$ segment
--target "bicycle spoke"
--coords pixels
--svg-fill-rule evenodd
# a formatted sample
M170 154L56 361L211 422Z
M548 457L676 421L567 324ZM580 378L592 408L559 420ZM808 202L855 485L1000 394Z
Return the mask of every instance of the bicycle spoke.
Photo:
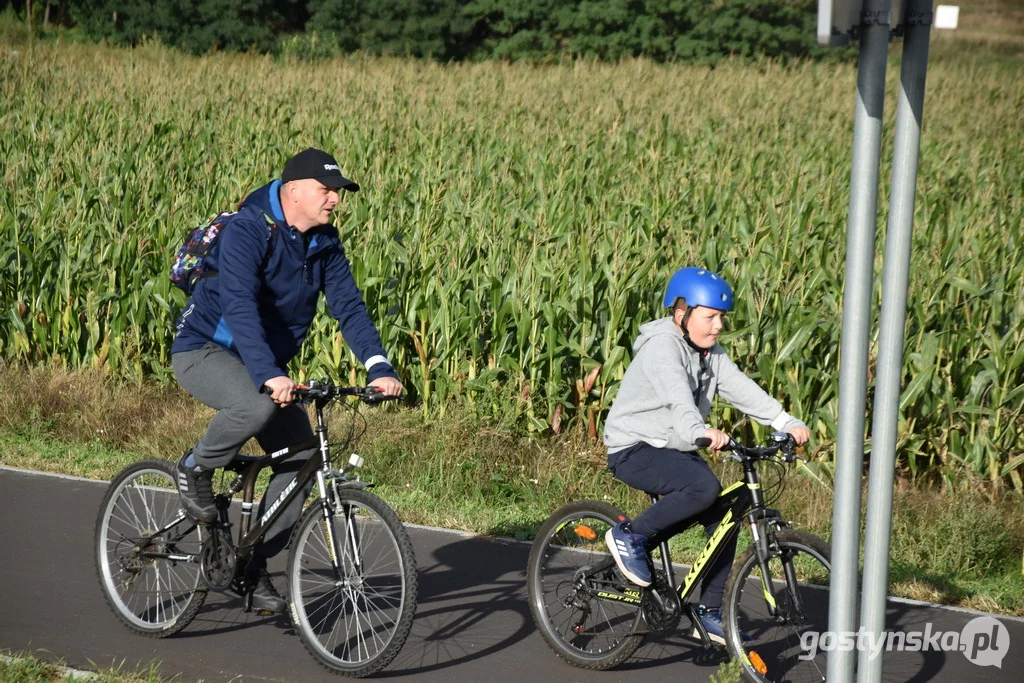
M331 533L338 542L338 574L332 565L327 529L319 511L310 514L301 528L290 561L299 631L311 652L328 667L342 672L378 670L383 665L378 663L394 656L396 637L405 638L410 621L408 561L404 558L394 531L372 508L356 499L376 500L368 494L347 493L354 499L345 501L331 518Z
M542 635L559 655L577 665L589 668L607 668L627 659L642 641L634 626L639 616L639 604L611 600L598 595L599 591L618 592L626 587L625 580L616 574L608 573L611 581L591 575L594 567L605 566L610 557L602 539L620 513L605 504L584 502L568 505L567 510L578 509L578 514L557 513L544 524L531 553L528 570L528 585L534 618ZM594 514L597 509L608 510L602 514Z
M749 675L764 682L787 681L794 683L820 683L825 678L825 655L809 656L802 647L802 634L809 631L824 632L828 631L828 583L829 579L828 548L824 542L803 532L783 531L778 533L778 543L782 550L768 559L769 581L775 594L778 617L771 615L764 592L761 573L751 552L747 553L737 575L737 582L730 592L734 606L730 611L731 631L745 633L749 639L742 649L748 653L754 652L763 663L764 672L748 671ZM733 638L729 648L736 653L739 641ZM794 587L786 578L796 576L797 583Z
M109 604L120 619L133 630L148 635L166 635L183 627L199 608L206 593L197 590L200 581L198 565L155 557L147 553L197 555L201 546L201 532L196 526L183 531L178 527L159 532L180 519L179 506L170 462L162 461L147 461L127 467L112 483L105 498L97 524L97 569ZM136 547L142 538L150 538L143 548Z

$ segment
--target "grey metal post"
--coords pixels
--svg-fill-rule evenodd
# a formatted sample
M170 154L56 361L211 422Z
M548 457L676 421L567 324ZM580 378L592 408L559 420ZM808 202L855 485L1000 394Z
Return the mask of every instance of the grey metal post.
M870 635L884 632L885 622L893 493L909 269L919 150L931 22L931 0L908 0L904 24L905 29L899 98L896 117L893 164L883 278L878 369L873 417L872 447L867 505L861 627ZM859 651L857 674L859 683L877 683L881 680L883 656L866 649Z
M871 317L873 266L886 64L890 31L890 0L865 0L861 19L857 93L855 113L843 317L832 541L829 630L833 632L856 632L861 490L866 404L868 348ZM855 660L853 651L832 650L828 656L827 677L828 683L853 683Z

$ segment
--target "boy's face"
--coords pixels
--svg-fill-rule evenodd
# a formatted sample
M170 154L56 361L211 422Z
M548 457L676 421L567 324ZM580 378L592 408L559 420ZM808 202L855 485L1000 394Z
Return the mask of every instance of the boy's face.
M692 343L701 348L711 348L716 342L719 334L724 327L725 311L696 305L690 313L686 323L686 329Z

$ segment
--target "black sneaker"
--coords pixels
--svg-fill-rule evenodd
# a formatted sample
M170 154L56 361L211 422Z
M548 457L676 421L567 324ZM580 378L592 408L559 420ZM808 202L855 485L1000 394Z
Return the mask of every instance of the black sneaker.
M190 466L186 465L186 460L192 454L190 449L181 458L176 465L176 483L182 505L186 513L195 520L210 523L217 520L217 510L214 500L212 484L213 470L205 468L199 465Z
M280 613L285 611L286 607L286 602L282 596L278 593L271 580L269 574L263 569L259 574L252 596L252 607L254 610L274 613Z

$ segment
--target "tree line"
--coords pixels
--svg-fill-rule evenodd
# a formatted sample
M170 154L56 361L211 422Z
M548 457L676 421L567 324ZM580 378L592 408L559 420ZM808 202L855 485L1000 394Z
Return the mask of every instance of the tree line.
M642 56L657 61L713 63L726 56L787 58L820 55L815 43L816 0L160 0L65 0L57 2L22 0L7 7L36 32L48 26L71 30L86 38L130 46L151 38L196 55L216 51L251 51L308 58L336 56L356 52L426 57L444 61L492 59L545 61L573 56L613 61Z

